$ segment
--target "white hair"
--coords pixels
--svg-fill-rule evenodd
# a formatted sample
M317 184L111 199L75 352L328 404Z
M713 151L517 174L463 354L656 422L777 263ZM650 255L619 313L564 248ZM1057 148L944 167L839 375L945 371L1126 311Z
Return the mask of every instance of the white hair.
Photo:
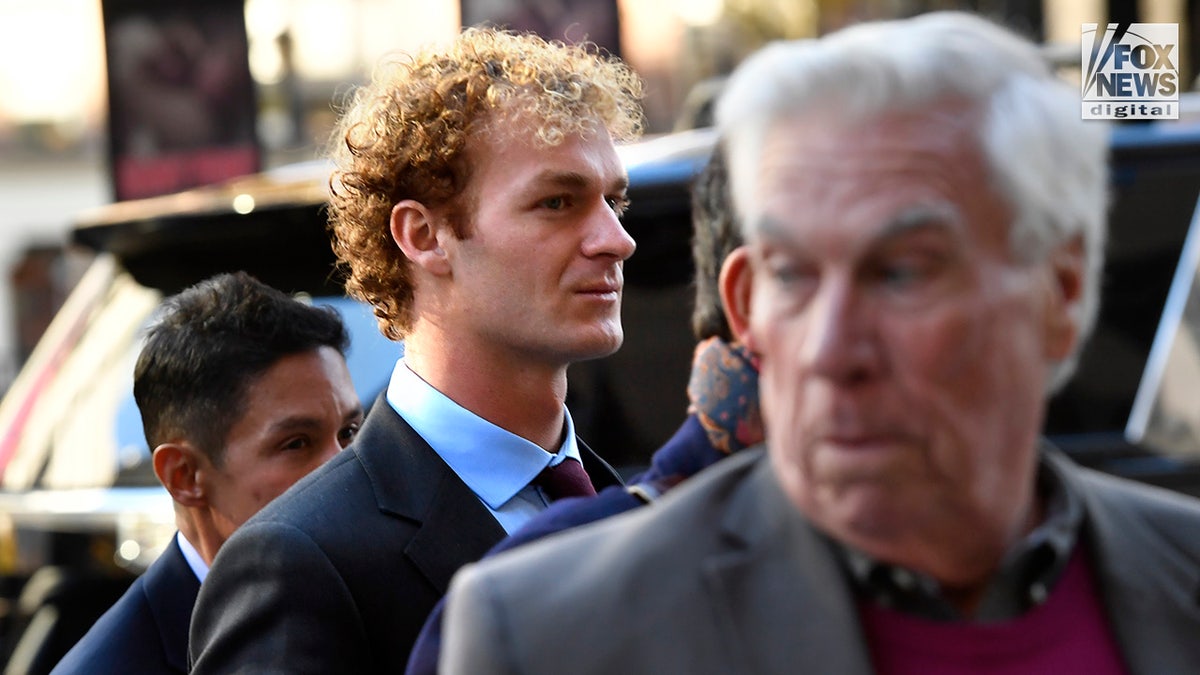
M726 148L734 206L749 240L758 221L753 195L758 160L767 131L777 119L811 113L836 114L839 119L865 119L891 111L920 109L951 98L968 103L979 115L977 136L997 191L1013 208L1014 220L1009 234L1013 253L1021 261L1036 262L1073 237L1082 238L1087 264L1077 322L1081 334L1074 353L1057 366L1049 384L1052 391L1064 384L1075 368L1079 351L1096 319L1105 240L1108 202L1108 127L1104 122L1083 121L1077 91L1056 77L1036 45L1006 28L970 13L950 11L924 14L914 18L858 24L816 39L772 43L751 56L734 71L717 105L716 122Z

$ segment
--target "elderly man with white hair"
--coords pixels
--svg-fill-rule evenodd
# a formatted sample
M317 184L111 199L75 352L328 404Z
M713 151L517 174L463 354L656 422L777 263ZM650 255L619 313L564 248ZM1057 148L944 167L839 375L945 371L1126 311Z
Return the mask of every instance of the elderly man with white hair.
M741 301L732 303L733 330L759 358L766 448L716 465L651 507L465 568L451 587L442 665L449 674L536 673L1189 673L1200 666L1200 502L1082 469L1040 437L1048 396L1068 377L1097 310L1107 202L1106 127L1079 117L1077 93L1054 76L1032 43L989 21L965 13L935 13L904 20L863 24L814 40L769 45L737 68L717 107L718 126L726 147L735 206L747 239L746 264L734 268Z

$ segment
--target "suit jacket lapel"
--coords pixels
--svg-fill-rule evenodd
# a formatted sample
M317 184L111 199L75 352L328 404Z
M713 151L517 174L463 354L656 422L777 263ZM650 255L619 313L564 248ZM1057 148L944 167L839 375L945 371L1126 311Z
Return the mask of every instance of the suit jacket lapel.
M431 498L420 529L407 546L406 553L440 592L445 593L453 575L462 565L480 559L507 534L470 488L448 467L424 441L418 438L441 470L436 470L438 486ZM580 451L584 466L597 490L621 482L617 472L580 441Z
M188 634L190 618L200 587L200 583L184 557L174 537L161 557L147 569L142 578L146 600L154 617L168 663L173 668L181 672L187 672Z
M844 577L825 543L789 503L772 475L770 464L764 454L749 479L740 483L721 524L723 549L711 556L704 564L705 585L710 592L711 608L729 639L731 664L752 664L745 672L768 673L797 673L807 668L842 675L868 675L872 672L866 646L859 627L857 611Z
M357 454L371 482L379 508L383 512L419 523L419 528L404 552L440 592L445 592L454 573L464 564L478 560L507 534L478 498L441 458L391 406L382 393L375 402L352 448ZM581 458L597 490L621 482L617 472L583 443L579 442Z
M506 533L474 493L447 467L438 480L439 484L419 530L413 537L404 552L443 595L447 591L451 578L460 567L483 557L489 549L505 537Z
M1200 572L1195 562L1194 554L1179 550L1170 542L1171 532L1165 534L1143 517L1149 504L1134 509L1131 498L1109 478L1085 476L1077 466L1063 467L1062 473L1084 499L1086 512L1085 536L1101 595L1117 640L1128 665L1134 673L1192 672L1200 662ZM1177 530L1173 535L1184 541L1195 534ZM1063 465L1066 460L1051 452L1051 460ZM1195 526L1180 522L1181 529Z
M791 673L810 666L819 672L867 674L872 672L855 605L845 580L826 543L792 507L774 479L764 455L750 478L739 485L721 524L723 547L705 562L705 583L710 592L711 607L730 639L731 663L757 664L746 672ZM1189 541L1190 515L1171 514L1172 509L1163 509L1160 518L1177 518L1164 532L1145 519L1147 509L1154 510L1145 496L1132 497L1108 477L1086 477L1072 464L1061 472L1085 501L1087 524L1085 534L1103 601L1123 655L1133 673L1193 672L1200 658L1200 572L1193 551L1182 551L1175 542ZM1051 461L1070 463L1051 451ZM1172 494L1157 499L1176 499Z
M581 439L577 439L582 464L597 492L612 485L623 486L623 482L615 469L586 445Z
M382 395L375 402L352 448L358 455L371 483L380 511L417 523L419 528L404 552L439 591L444 593L454 572L464 564L477 560L506 534L488 510L437 454L395 411Z

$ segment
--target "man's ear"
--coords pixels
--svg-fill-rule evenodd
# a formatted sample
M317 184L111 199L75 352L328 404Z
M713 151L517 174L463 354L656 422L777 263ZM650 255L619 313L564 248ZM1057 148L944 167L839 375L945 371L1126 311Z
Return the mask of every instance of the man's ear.
M434 213L424 205L414 200L403 200L392 208L390 220L390 231L392 238L408 259L431 274L440 275L448 274L450 270L448 258L439 238L448 235L448 228L440 225Z
M737 248L728 255L722 265L719 275L718 286L727 321L734 339L752 349L749 333L749 311L750 305L752 272L750 268L749 253L745 245Z
M1050 291L1046 311L1046 341L1047 357L1053 360L1062 360L1072 353L1079 338L1083 319L1083 299L1086 271L1086 253L1084 244L1081 236L1075 236L1057 247L1047 258L1050 277Z
M155 473L160 481L171 495L174 501L186 507L202 507L208 504L200 479L201 461L200 452L189 444L185 443L164 443L155 448L152 455L152 462Z

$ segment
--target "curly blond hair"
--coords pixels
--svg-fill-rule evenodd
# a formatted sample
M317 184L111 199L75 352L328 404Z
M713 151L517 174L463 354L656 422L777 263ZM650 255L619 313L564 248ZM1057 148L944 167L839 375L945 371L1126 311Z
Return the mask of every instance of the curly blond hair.
M408 259L390 238L390 211L399 200L412 199L431 207L447 207L455 236L468 237L469 205L462 197L470 176L464 153L471 138L510 121L534 121L535 141L552 146L573 135L604 127L617 142L635 139L642 130L642 80L625 64L590 44L572 45L499 29L474 27L464 30L447 49L429 49L384 65L369 84L356 91L333 133L329 152L336 165L330 181L329 221L333 247L348 293L371 304L385 337L401 340L413 325L413 286Z

